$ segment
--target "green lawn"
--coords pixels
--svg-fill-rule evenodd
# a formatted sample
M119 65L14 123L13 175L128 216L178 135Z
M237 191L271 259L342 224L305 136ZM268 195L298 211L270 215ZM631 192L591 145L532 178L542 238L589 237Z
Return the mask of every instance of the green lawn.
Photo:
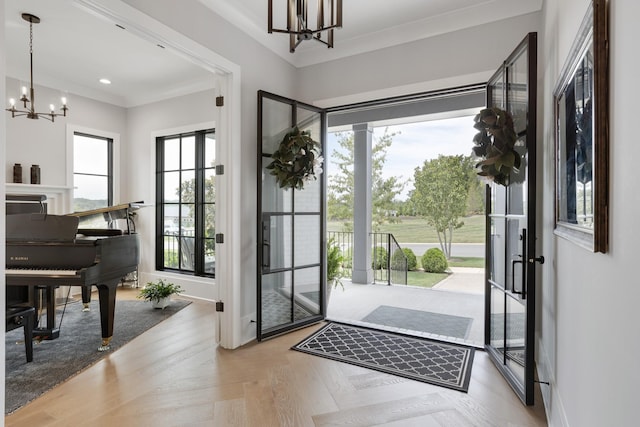
M421 270L416 270L407 272L407 285L430 288L432 287L447 277L448 277L449 273L428 273ZM485 268L485 262L484 258L468 257L457 257L449 260L449 267L478 268ZM420 263L418 260L418 267L420 267Z
M382 225L379 232L394 234L395 239L399 242L416 243L431 243L439 241L437 234L424 218L408 217L401 217L399 223L387 224ZM484 243L485 239L485 217L481 215L476 215L463 218L464 226L453 231L453 243ZM342 222L327 222L327 231L343 231L343 226Z
M411 243L434 243L439 241L437 234L424 218L408 217L402 217L398 223L390 224L384 224L378 232L391 233L400 244L404 242ZM461 219L465 225L453 231L453 243L485 243L485 217L481 214ZM407 279L408 285L430 288L447 277L449 273L426 273L421 270L407 272ZM466 267L485 268L485 258L465 257L456 257L449 260L449 267ZM343 231L343 226L341 222L327 222L327 231ZM421 254L416 254L419 269L421 268L420 261Z
M479 268L485 268L485 258L469 257L454 257L447 261L450 267Z
M423 271L408 271L407 274L407 284L412 286L416 286L428 288L432 287L450 275L447 273L427 273Z

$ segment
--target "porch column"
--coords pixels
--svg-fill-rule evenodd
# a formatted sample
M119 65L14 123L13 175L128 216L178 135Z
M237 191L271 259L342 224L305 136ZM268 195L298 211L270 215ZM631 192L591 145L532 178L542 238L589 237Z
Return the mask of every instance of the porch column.
M373 282L373 271L371 263L371 241L372 207L372 138L373 128L367 123L353 125L354 137L354 229L352 283L369 284Z

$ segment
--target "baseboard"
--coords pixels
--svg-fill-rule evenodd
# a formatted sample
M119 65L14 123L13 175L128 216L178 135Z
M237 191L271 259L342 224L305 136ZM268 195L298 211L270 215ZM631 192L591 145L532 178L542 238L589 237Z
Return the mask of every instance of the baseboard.
M258 313L254 312L241 318L241 345L244 345L252 341L256 340L257 336L257 324L256 322Z
M541 389L548 425L552 427L569 427L570 425L565 412L560 395L558 394L554 372L545 347L541 339L537 335L537 346L538 350L536 367L539 381L549 382L549 385L541 384Z

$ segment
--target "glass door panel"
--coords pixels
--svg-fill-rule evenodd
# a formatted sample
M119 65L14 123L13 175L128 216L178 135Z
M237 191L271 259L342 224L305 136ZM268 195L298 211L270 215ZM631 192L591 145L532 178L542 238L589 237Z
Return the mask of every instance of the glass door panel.
M296 285L294 298L296 309L294 312L294 321L304 320L311 315L321 315L320 292L318 285L317 278L320 273L320 267L307 268L299 269L295 271Z
M320 218L315 215L296 215L294 224L295 230L295 243L296 250L294 256L295 266L320 265L322 254L321 251L321 238L320 234L321 224Z
M324 147L324 128L326 121L324 111L286 98L259 91L259 105L258 214L259 221L258 236L258 289L257 296L258 322L257 339L261 340L324 319L325 270L324 263L325 252L324 247L324 176L319 171L315 180L311 179L305 182L302 189L281 188L275 177L267 167L274 160L271 156L278 148L284 136L296 125L301 131L309 131L312 138Z
M489 81L487 88L487 105L505 110L512 116L518 138L514 147L520 161L519 167L511 171L507 186L491 183L487 213L490 225L487 236L489 269L486 298L485 328L485 348L491 359L524 403L533 405L534 364L535 266L535 200L536 118L536 33L530 33Z
M290 314L293 308L292 300L286 296L291 294L292 282L292 270L281 272L262 275L262 287L260 296L262 301L261 322L261 331L267 331L284 323L290 322Z
M504 293L500 288L493 286L490 293L489 297L491 301L491 305L492 311L487 323L490 325L489 330L489 343L492 348L500 354L503 353L505 346L505 304Z
M292 191L288 189L283 189L279 187L275 178L266 167L271 163L271 158L261 158L262 164L261 176L262 184L262 212L292 212L293 205L292 198Z
M292 241L293 229L291 216L263 214L262 230L263 244L262 246L264 255L263 259L262 268L265 273L277 270L292 268L292 258L293 250Z
M524 384L525 378L525 348L526 314L525 307L519 300L512 298L506 298L507 302L505 316L505 339L504 343L505 353L505 363L508 368L518 379L519 383Z
M490 257L489 270L489 278L493 286L497 286L503 289L506 287L506 282L505 277L506 271L505 266L505 262L506 244L505 236L506 234L506 220L502 217L492 217L490 230L489 243L494 256Z

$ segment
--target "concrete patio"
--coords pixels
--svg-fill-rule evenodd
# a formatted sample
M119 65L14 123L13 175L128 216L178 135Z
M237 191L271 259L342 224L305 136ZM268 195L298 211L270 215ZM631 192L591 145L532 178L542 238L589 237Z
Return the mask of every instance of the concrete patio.
M378 284L365 285L352 283L348 280L343 280L344 291L339 286L331 292L327 313L327 319L331 320L426 337L461 343L481 347L483 343L484 329L484 268L451 268L452 274L431 289L404 285L394 285L390 286ZM362 320L375 309L383 305L414 310L471 318L472 322L466 338L458 338L402 328L369 323Z

